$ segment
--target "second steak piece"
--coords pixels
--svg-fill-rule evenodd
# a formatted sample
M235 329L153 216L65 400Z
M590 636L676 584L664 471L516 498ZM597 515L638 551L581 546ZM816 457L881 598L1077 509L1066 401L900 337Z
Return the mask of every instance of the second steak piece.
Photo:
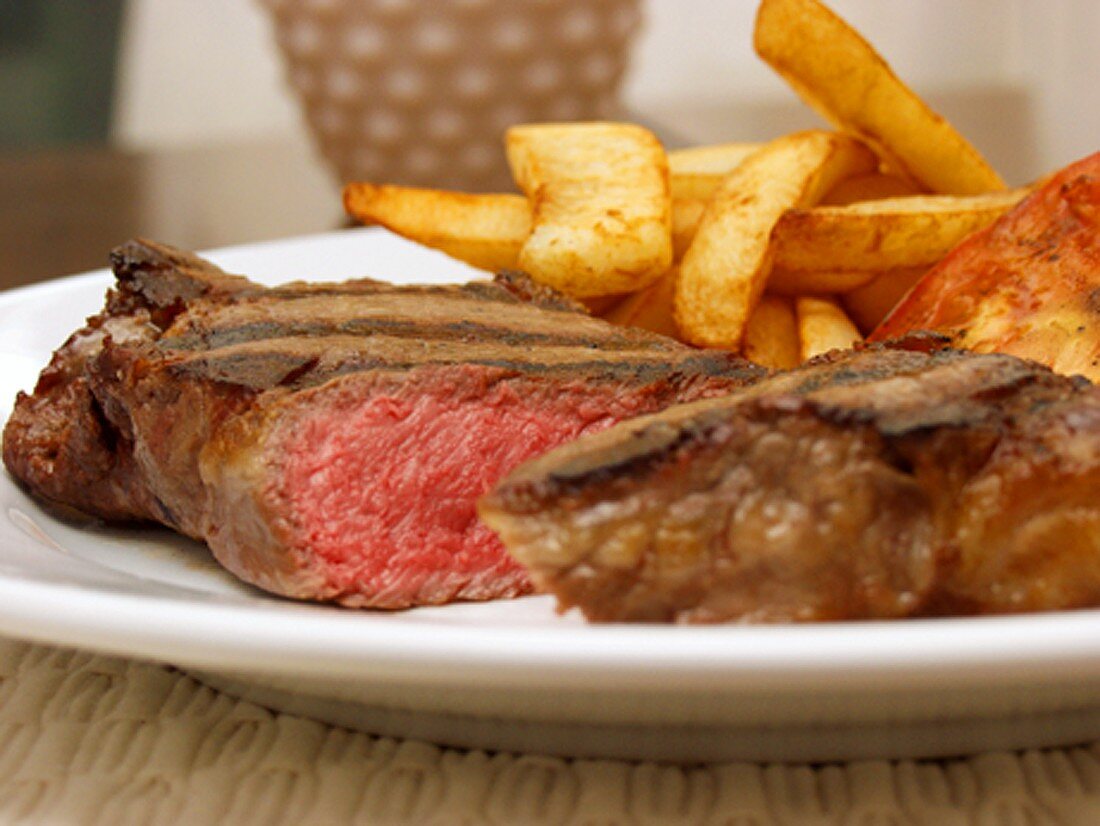
M578 606L592 620L705 622L823 620L1028 611L1100 605L1100 388L1009 356L875 349L836 355L717 400L677 406L579 440L521 466L481 502L480 513L541 585L556 594L563 608Z

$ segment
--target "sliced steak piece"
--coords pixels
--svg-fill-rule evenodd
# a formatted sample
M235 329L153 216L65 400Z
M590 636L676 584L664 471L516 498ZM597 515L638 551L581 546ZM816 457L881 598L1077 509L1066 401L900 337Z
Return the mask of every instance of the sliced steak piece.
M3 459L14 476L40 497L109 520L155 520L208 543L221 564L249 582L285 596L389 608L516 595L530 590L529 579L476 516L475 499L520 462L564 441L676 402L716 396L758 378L763 372L728 354L700 352L655 335L617 328L589 316L571 302L515 275L459 286L397 286L370 281L263 288L175 249L134 241L111 255L119 282L103 310L57 352L32 395L21 395L4 432Z
M592 620L700 622L822 620L1027 611L1100 605L1100 388L1010 356L894 350L875 347L826 358L723 398L673 407L578 440L522 465L480 501L480 514L540 585L556 594L562 608L577 606Z

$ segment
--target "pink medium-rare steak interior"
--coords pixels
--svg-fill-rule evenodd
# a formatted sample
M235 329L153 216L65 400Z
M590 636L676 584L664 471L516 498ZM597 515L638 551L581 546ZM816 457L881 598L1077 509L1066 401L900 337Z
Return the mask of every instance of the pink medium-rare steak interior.
M258 504L260 510L282 514L287 533L281 540L299 551L300 570L281 570L280 589L299 587L347 605L391 608L518 595L532 590L528 576L476 514L476 500L521 462L573 439L661 406L651 388L550 382L487 366L468 365L423 367L404 374L354 375L313 390L307 404L296 404L272 426L265 452L271 458L269 475ZM254 548L271 546L226 547L214 537L210 544L224 565L267 588L274 584L263 579L280 566L247 558Z

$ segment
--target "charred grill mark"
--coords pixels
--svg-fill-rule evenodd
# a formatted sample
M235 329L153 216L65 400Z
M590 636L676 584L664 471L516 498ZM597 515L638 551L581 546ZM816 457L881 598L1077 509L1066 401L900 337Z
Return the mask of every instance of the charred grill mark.
M699 403L695 414L678 420L655 418L618 426L629 433L604 449L576 453L554 465L544 474L509 482L492 495L503 497L510 512L535 512L561 497L579 496L590 487L600 488L620 480L628 480L633 487L665 465L712 444L723 444L732 437L745 419L768 418L795 413L803 409L802 399L783 397L786 404L772 405L767 398L763 403L739 403L732 399L728 404Z
M813 403L812 408L821 420L842 428L853 426L871 426L883 437L894 439L926 433L948 428L965 430L983 425L996 417L997 410L986 404L965 400L939 405L934 408L922 407L915 409L883 412L870 407L822 404Z
M178 376L237 385L250 390L260 391L277 386L298 389L315 386L336 377L383 367L394 370L409 370L420 366L470 364L497 368L533 376L603 380L634 384L644 384L660 380L675 381L677 375L699 377L724 377L749 383L762 374L750 368L740 368L729 359L698 357L670 361L668 354L639 352L618 356L615 360L592 359L590 349L579 347L560 361L543 361L538 354L516 347L512 358L486 354L427 352L417 358L407 349L394 352L361 350L324 355L314 352L241 351L206 353L172 363L169 369Z
M321 295L328 296L357 296L399 293L418 293L435 296L444 295L461 296L475 300L511 304L529 304L534 302L524 301L506 284L487 280L469 282L461 284L399 284L368 278L360 278L337 282L319 282L296 281L269 288L258 288L263 296L290 300ZM567 300L559 300L555 306L559 309L577 312L577 306Z
M728 363L693 359L671 363L666 357L653 360L648 354L639 353L633 357L646 360L598 360L552 363L545 363L537 361L490 358L486 359L472 359L469 363L501 368L532 375L563 376L574 375L578 378L624 382L630 384L646 384L660 379L675 383L677 376L728 377L735 380L738 376ZM749 383L760 375L750 370L744 370L743 377L744 383Z
M539 284L523 272L517 271L504 271L497 274L491 286L508 295L509 299L518 303L533 305L545 309L565 311L587 315L587 311L582 304L546 286ZM467 286L476 288L484 285L475 282Z
M890 384L883 385L884 392L876 399L868 395L867 404L858 403L849 393L832 391L853 383L889 381L894 378L905 378L911 373L899 370L890 375L872 375L873 371L863 372L861 381L822 384L807 393L806 400L822 420L841 426L871 425L884 437L892 439L944 429L964 429L984 427L1010 416L1009 406L1019 398L1044 398L1052 394L1059 396L1066 392L1066 380L1032 364L996 354L959 363L957 354L940 353L933 356L919 374L921 381L929 388L927 393L907 399L905 392L890 391Z
M795 381L791 388L791 392L803 395L830 388L850 386L902 375L903 370L898 370L902 363L911 359L890 360L884 359L864 360L850 366L839 366L833 369L808 371L803 375L794 375Z
M492 282L472 282L464 284L396 284L365 278L339 282L291 282L273 287L257 285L237 276L226 275L217 271L228 290L220 283L210 283L213 279L209 277L204 281L208 291L198 294L182 294L177 299L188 305L197 298L218 300L228 307L266 305L320 298L364 300L372 297L407 296L414 301L429 297L439 301L466 300L476 304L491 303L510 305L522 304L513 293ZM146 269L154 275L157 271L152 264L146 262ZM244 282L244 286L237 287L236 281Z
M522 303L514 293L491 281L471 282L460 284L422 284L404 285L365 278L340 282L292 282L264 290L263 297L278 300L291 300L314 297L321 295L330 297L345 296L353 297L394 294L425 295L447 298L466 298L481 302L516 304Z
M324 320L278 321L262 320L196 329L161 339L157 346L163 351L211 351L257 341L270 340L275 347L278 339L384 335L390 337L442 341L491 341L513 347L550 345L561 346L584 346L606 350L639 349L639 342L635 338L608 330L597 339L565 330L554 332L537 332L506 325L492 325L466 320L431 323L416 319L359 317ZM674 349L672 344L665 346L655 343L645 349Z
M290 376L295 376L294 382L299 382L306 378L318 363L318 357L313 354L266 352L227 353L212 357L207 356L166 364L167 369L175 376L236 385L251 390L263 390L279 386L286 386L283 381Z
M508 286L511 282L507 280L501 283L488 281L482 282L470 282L462 286L462 293L482 301L501 302L520 305L524 303L520 296ZM573 309L560 302L557 306L558 309Z
M703 432L698 426L678 426L664 422L658 422L634 431L611 451L579 454L556 466L547 474L511 483L496 494L506 497L508 509L517 512L535 512L544 508L546 501L565 495L576 495L589 486L602 486L620 478L629 478L636 482L646 477L660 464L668 460L680 450L702 440Z
M293 386L303 379L308 374L317 367L320 362L319 357L314 357L306 360L300 365L289 372L278 382L278 386L289 387Z
M943 336L937 336L937 348L926 354L918 350L904 349L894 349L892 342L870 345L863 350L863 354L847 359L843 362L831 367L828 361L813 362L797 371L787 374L792 382L787 389L793 393L804 395L833 388L838 388L905 376L923 374L936 367L947 367L968 357L963 351L942 348Z

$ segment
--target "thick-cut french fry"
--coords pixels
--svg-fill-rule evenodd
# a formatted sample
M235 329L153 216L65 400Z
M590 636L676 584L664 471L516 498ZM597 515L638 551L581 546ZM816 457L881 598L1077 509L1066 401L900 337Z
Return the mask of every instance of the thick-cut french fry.
M793 302L788 297L764 294L749 317L745 330L742 348L742 354L746 359L766 367L777 369L791 369L801 362L799 332Z
M506 154L517 183L527 196L532 208L532 230L519 253L519 266L537 280L578 298L621 293L642 289L665 273L672 263L671 210L667 157L660 143L648 130L628 123L581 123L577 124L541 124L512 127L506 134Z
M800 342L800 354L803 361L834 349L846 349L861 341L862 337L856 326L836 301L830 298L801 297L795 300Z
M378 185L362 182L345 185L344 202L347 213L364 224L378 224L410 240L444 252L477 268L493 271L517 268L519 252L531 230L530 206L524 196L501 193L474 194L389 185ZM675 258L679 259L690 244L705 206L705 199L674 199L672 206L672 238Z
M475 267L492 271L516 268L520 249L531 230L531 213L526 197L509 194L475 194L364 183L349 183L344 190L344 202L347 212L363 223L380 225L406 238L442 251Z
M909 178L931 191L952 194L973 194L1005 188L1003 181L982 157L946 120L934 112L895 75L888 65L863 37L817 0L761 0L756 21L754 43L758 55L771 65L809 105L840 129L866 141L885 160L892 171Z
M707 201L703 199L674 199L672 205L672 235L674 259L679 260L691 245L706 206Z
M679 331L673 315L673 301L678 273L677 267L672 269L648 287L626 297L601 315L605 320L624 326L638 327L675 338L679 338Z
M693 242L683 257L676 295L676 317L682 333L690 343L736 349L740 346L745 325L762 291L770 269L774 252L770 244L771 231L786 210L810 207L840 179L874 169L878 161L862 143L843 135L816 130L783 136L750 155L725 181L708 203Z
M766 289L771 292L786 296L843 294L860 287L875 279L879 273L871 270L794 270L782 269L776 266L772 270L769 276Z
M670 151L668 157L671 185L672 199L708 199L725 178L749 155L763 145L758 143L733 142L721 144L693 147Z
M787 270L881 270L934 264L971 232L987 226L1022 200L1027 190L1018 189L973 196L921 196L860 202L844 206L819 207L809 210L793 210L780 217L771 237L776 248L775 268Z
M845 205L861 201L879 200L889 198L898 198L921 194L921 190L914 184L898 176L876 172L852 177L840 182L822 198L821 205Z
M877 274L873 280L863 286L854 289L842 296L841 300L845 309L863 334L868 334L875 328L927 271L926 267L916 267L893 270Z

